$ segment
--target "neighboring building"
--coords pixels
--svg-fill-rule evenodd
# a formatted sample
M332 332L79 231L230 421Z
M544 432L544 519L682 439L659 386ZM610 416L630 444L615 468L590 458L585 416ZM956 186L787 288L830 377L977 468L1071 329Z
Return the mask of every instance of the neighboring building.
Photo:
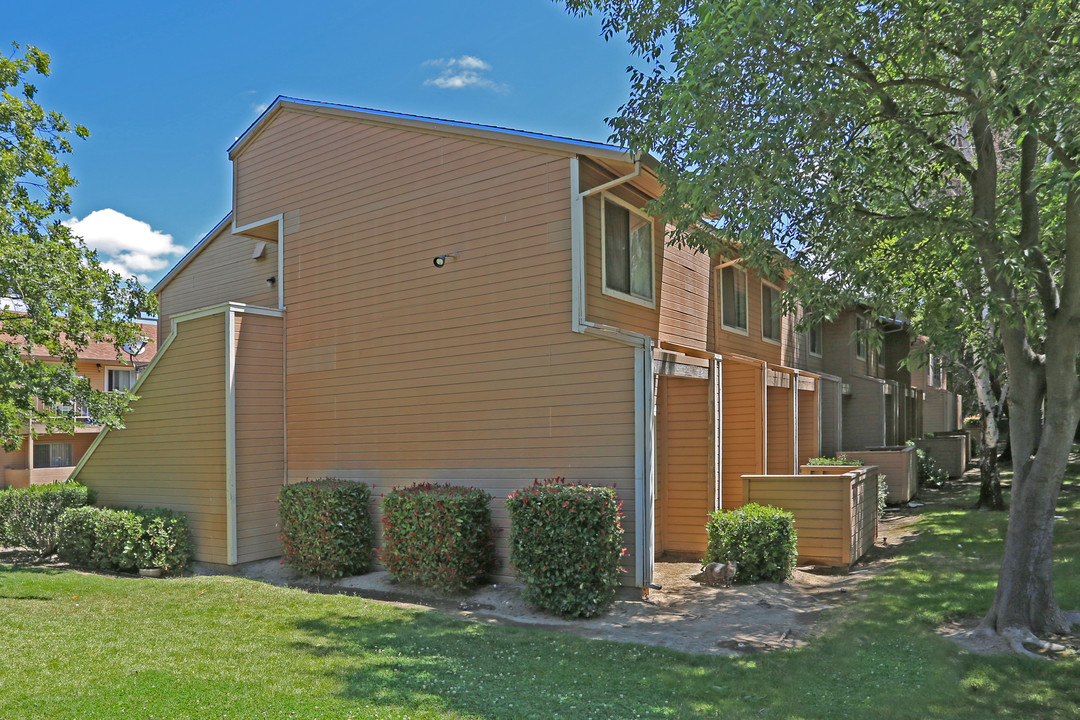
M542 477L616 486L626 514L627 584L649 583L655 558L663 553L701 557L707 512L740 503L742 473L794 470L799 462L819 453L817 374L782 364L790 322L769 311L776 294L748 268L665 242L665 227L640 209L661 192L653 160L602 144L280 97L230 149L234 170L233 211L159 283L161 351L136 389L141 398L127 415L125 430L104 433L76 473L106 503L166 505L190 514L200 561L232 564L279 555L275 495L282 484L325 475L369 482L378 498L393 487L423 480L477 485L491 491L505 573L508 523L502 497Z
M26 428L19 449L12 451L0 450L0 465L3 469L2 487L16 488L48 483L67 479L102 429L80 405L74 403L53 407L56 416L72 417L76 421L75 433L47 433L44 425L38 424ZM94 342L79 352L76 364L76 374L88 379L94 389L108 391L129 389L134 385L138 373L149 364L156 352L157 321L141 321L139 325L148 342L134 360L109 342ZM38 359L48 360L48 356L38 356Z
M940 356L928 352L925 362L910 370L911 386L924 394L921 416L921 435L956 430L963 426L962 397L950 390L945 364ZM916 338L911 347L918 349L926 342L926 338Z

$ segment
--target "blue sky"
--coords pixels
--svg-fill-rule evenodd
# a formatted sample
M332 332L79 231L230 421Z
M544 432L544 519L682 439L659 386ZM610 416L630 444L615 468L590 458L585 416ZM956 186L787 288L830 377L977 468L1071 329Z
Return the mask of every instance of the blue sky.
M603 119L615 114L628 95L626 66L632 61L623 40L603 41L598 18L575 18L551 0L517 0L401 3L333 0L169 3L115 1L100 3L56 0L20 3L4 10L5 42L37 45L52 56L52 77L37 82L40 103L91 129L91 138L77 142L68 162L80 184L73 192L72 224L111 266L154 283L229 210L231 168L225 150L278 94L529 130L592 140L606 140L610 131Z

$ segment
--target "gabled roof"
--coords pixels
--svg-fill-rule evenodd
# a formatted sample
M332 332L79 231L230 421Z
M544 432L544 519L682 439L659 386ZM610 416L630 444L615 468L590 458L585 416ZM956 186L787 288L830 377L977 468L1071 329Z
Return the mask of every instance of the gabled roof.
M581 154L601 160L630 163L639 158L646 167L655 170L660 162L646 153L637 158L627 150L614 145L495 126L449 120L283 96L279 96L228 149L230 159L236 158L272 118L285 109L329 116L345 117L375 125L391 126L480 139L507 145L516 145L573 155Z
M276 115L286 109L320 115L349 118L369 124L407 128L423 132L431 132L563 154L568 156L583 155L610 166L618 175L627 172L625 166L638 160L654 173L660 162L648 154L636 156L625 149L614 145L501 127L456 121L282 96L278 97L228 149L230 159L234 159ZM152 292L158 293L197 256L201 253L232 219L231 212L208 233L152 288Z
M123 359L123 354L118 359L118 351L111 341L91 341L86 347L80 350L77 355L78 360L85 361L115 362ZM147 320L141 319L134 321L139 325L141 334L151 341L138 356L139 362L147 362L154 357L157 351L157 320ZM41 348L36 348L30 355L40 359L46 359L51 356ZM8 335L0 332L0 339L9 342L15 339Z

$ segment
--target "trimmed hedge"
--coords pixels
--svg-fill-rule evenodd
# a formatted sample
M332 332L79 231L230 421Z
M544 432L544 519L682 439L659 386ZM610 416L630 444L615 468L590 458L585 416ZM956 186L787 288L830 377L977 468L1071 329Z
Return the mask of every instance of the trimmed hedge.
M525 585L523 597L535 607L561 615L575 617L591 617L611 604L619 581L619 560L624 555L621 504L613 487L597 487L568 484L561 478L542 481L508 495L507 506L511 521L511 560L518 578Z
M58 538L58 520L65 510L90 504L94 501L94 492L75 482L66 481L50 484L0 491L0 545L31 548L43 554L49 554L55 550Z
M446 592L462 591L478 583L495 568L494 531L491 519L490 494L478 488L422 483L406 488L396 488L382 500L383 546L379 553L380 560L395 580L415 583Z
M60 518L58 552L61 559L72 564L93 568L127 571L143 568L160 568L170 573L178 573L190 563L193 556L193 546L187 515L162 508L138 509L83 507L66 510Z
M301 572L329 578L366 573L370 569L373 553L374 529L369 514L370 487L364 483L325 478L284 486L279 494L279 525L285 563Z
M722 510L710 514L707 523L708 545L703 564L714 562L736 562L738 581L753 582L760 580L784 581L790 576L797 559L797 541L793 514L779 508L752 503L733 510Z

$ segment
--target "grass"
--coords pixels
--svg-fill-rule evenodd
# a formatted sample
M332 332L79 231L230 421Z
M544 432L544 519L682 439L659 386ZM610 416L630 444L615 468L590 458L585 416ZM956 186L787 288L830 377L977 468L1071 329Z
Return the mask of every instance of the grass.
M888 574L862 584L826 633L798 650L735 658L699 657L658 648L587 640L543 631L463 622L440 615L344 597L311 594L234 578L200 577L155 581L0 565L0 718L596 718L891 718L1080 717L1080 660L1035 661L1014 657L982 657L964 653L932 632L941 622L983 614L993 593L1005 516L938 505L925 508L918 539L906 546ZM1056 541L1058 598L1066 608L1080 608L1080 489L1073 483L1063 493ZM974 494L956 503L971 504Z

